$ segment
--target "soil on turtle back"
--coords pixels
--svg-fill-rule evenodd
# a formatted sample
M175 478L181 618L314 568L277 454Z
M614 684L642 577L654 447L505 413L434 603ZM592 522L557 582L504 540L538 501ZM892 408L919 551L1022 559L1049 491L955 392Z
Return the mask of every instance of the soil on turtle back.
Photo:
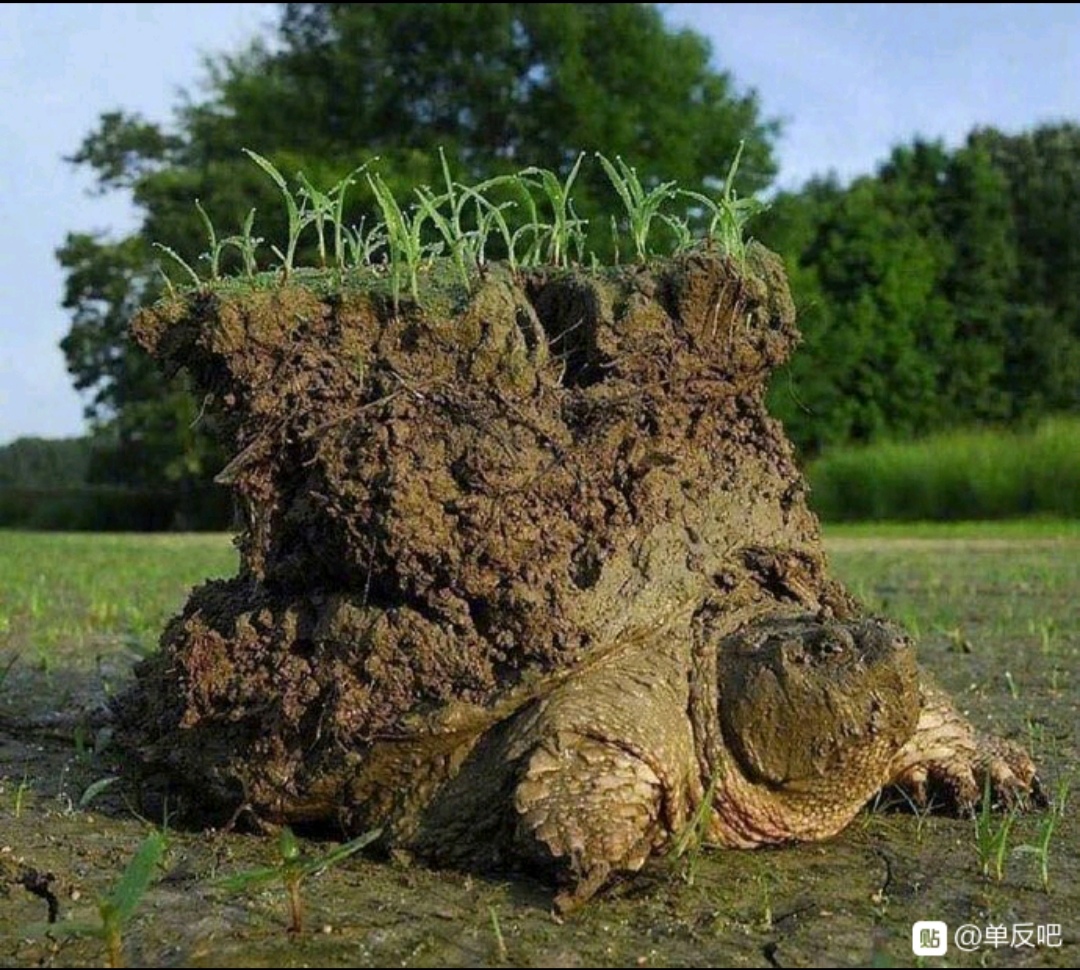
M219 477L234 487L243 516L240 575L201 586L164 633L161 652L144 663L118 710L121 739L153 770L190 785L197 808L231 810L243 800L264 817L291 821L335 818L352 772L373 740L389 737L431 738L482 729L525 698L578 668L623 636L685 609L748 617L775 608L778 600L849 613L847 595L826 576L817 525L804 503L804 485L781 427L767 415L762 401L769 375L797 341L793 310L780 262L763 248L751 247L745 268L705 251L655 265L598 271L550 270L517 274L492 265L468 292L449 287L396 307L379 286L322 277L266 287L222 287L183 294L140 314L135 338L169 370L187 369L233 459Z

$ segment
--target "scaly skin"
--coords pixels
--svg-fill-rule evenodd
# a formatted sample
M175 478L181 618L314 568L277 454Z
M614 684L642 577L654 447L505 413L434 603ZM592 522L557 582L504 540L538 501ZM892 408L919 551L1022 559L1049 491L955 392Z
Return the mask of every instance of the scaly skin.
M924 682L921 691L920 715L915 732L890 762L888 783L902 789L919 808L942 806L961 814L973 813L988 783L994 803L1023 805L1029 798L1036 805L1046 805L1046 799L1030 756L1017 745L1006 740L981 734L956 710L948 696L930 682Z
M614 872L638 870L650 855L672 844L709 790L714 800L706 841L734 847L823 839L840 831L875 793L891 783L905 787L922 804L932 789L946 795L936 806L964 812L976 803L987 775L995 798L1016 799L1039 790L1031 760L1013 744L979 737L939 690L922 683L908 637L884 621L860 619L843 622L804 614L760 619L727 636L698 638L673 631L610 656L501 723L465 759L460 773L425 807L413 849L442 861L528 859L556 872L565 887L554 900L559 911L571 910L592 896Z
M542 862L555 863L574 887L556 898L556 907L565 911L593 894L613 871L639 869L649 856L683 827L702 793L688 716L690 637L673 633L640 649L615 657L565 684L516 721L509 753L525 764L513 796L518 850Z
M847 622L803 616L759 621L719 642L717 700L720 740L709 760L715 790L710 839L716 843L736 847L827 838L845 827L866 801L886 783L892 758L915 730L918 708L918 673L910 642L896 627L868 618Z
M941 691L923 682L908 637L889 623L871 619L840 621L803 615L760 619L736 633L690 649L711 662L691 663L685 642L674 636L572 681L514 725L513 755L527 753L525 771L514 792L518 847L541 845L571 883L555 900L563 912L591 897L613 871L637 870L652 852L670 845L692 816L706 791L713 791L713 811L707 833L709 843L744 848L777 843L822 839L837 834L882 787L901 784L922 805L933 791L942 810L971 811L988 779L995 798L1012 801L1041 796L1034 766L1020 747L999 739L978 736Z

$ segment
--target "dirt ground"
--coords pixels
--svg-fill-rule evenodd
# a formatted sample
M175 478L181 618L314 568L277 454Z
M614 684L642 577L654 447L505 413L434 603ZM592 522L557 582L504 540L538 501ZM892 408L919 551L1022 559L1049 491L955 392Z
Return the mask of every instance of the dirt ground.
M551 916L551 888L512 873L497 880L408 865L401 861L355 858L309 878L303 887L308 929L296 938L288 936L284 892L274 884L232 894L214 884L219 878L274 863L276 840L252 835L172 829L164 866L126 928L123 941L130 966L730 965L735 966L1072 966L1080 954L1080 828L1069 805L1049 837L1047 889L1042 886L1036 853L1016 848L1040 840L1048 814L1016 817L1009 832L1001 880L983 874L974 821L914 814L882 803L863 812L845 832L826 843L746 852L706 849L677 860L658 860L563 921ZM904 621L921 638L920 658L978 724L1031 746L1051 793L1077 777L1080 692L1076 680L1080 630L1080 542L858 539L841 539L829 549L835 571L865 602ZM148 829L118 781L80 807L91 784L121 771L107 734L88 713L124 680L134 656L120 648L91 655L64 655L48 669L0 659L0 909L0 966L94 966L105 954L99 939L70 937L64 927L96 918L96 900L108 894ZM913 922L942 919L950 927L947 956L915 957L910 943ZM983 939L968 953L957 948L955 931L972 926ZM44 897L27 892L17 881L35 872ZM55 897L59 921L48 925L48 894Z

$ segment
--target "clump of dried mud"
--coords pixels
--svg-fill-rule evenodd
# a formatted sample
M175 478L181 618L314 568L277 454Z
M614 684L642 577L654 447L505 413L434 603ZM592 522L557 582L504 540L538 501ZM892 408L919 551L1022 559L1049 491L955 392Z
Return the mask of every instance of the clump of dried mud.
M845 593L826 577L817 528L788 441L762 405L768 376L797 342L794 311L778 259L752 246L745 269L706 251L654 266L591 273L553 270L517 276L492 267L469 293L448 289L398 311L377 287L288 285L201 291L160 304L137 318L135 338L168 369L189 371L234 458L220 476L234 487L243 513L240 575L196 590L119 706L120 737L150 769L187 784L202 809L246 804L265 817L294 821L334 818L367 747L378 738L473 732L553 677L571 672L618 637L679 608L750 618L787 601L844 615L851 607Z

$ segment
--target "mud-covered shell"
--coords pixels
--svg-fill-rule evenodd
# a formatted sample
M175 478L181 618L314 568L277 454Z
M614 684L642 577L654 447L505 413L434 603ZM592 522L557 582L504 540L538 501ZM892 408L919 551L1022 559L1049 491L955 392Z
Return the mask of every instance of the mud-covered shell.
M385 738L426 739L413 760L442 757L442 737L481 733L526 702L634 636L703 611L749 617L779 601L841 610L847 599L826 577L818 533L789 444L762 404L767 378L797 340L792 304L777 257L752 246L746 268L704 250L663 264L598 272L550 271L518 276L494 266L468 291L435 284L418 304L395 307L374 280L302 280L267 288L235 287L189 294L142 313L134 327L135 338L169 369L186 368L232 458L221 477L235 490L243 516L240 576L196 589L119 707L122 740L150 766L189 783L208 804L246 801L265 814L293 819L331 815L368 747Z

